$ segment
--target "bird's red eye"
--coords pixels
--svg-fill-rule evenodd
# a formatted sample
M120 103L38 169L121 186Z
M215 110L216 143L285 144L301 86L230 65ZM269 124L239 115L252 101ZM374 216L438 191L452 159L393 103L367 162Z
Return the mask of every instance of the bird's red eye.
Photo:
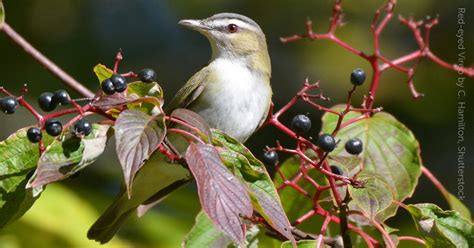
M226 28L229 33L234 33L238 31L238 26L235 24L229 24Z

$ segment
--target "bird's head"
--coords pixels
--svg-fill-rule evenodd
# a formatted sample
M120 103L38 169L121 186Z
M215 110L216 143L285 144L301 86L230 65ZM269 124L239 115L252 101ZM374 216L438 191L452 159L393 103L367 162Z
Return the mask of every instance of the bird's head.
M259 57L262 59L268 59L268 54L265 36L258 24L250 18L242 15L230 13L221 13L202 20L193 20L189 19L180 21L179 24L183 25L199 32L206 36L209 40L212 48L213 58L223 57L226 58L239 58L248 56Z

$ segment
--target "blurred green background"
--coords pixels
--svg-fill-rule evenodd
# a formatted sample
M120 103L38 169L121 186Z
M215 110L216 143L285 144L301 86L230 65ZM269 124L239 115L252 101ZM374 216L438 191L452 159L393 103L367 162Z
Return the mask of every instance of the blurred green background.
M93 90L98 89L98 83L92 71L94 64L103 63L111 67L116 51L121 47L125 58L120 68L123 72L149 67L155 69L168 100L184 82L207 62L210 56L210 49L206 39L197 33L178 26L177 21L186 18L204 18L219 12L234 12L246 15L258 22L266 34L272 60L274 100L277 108L284 104L301 88L305 76L314 81L319 79L325 92L332 100L327 106L343 101L350 86L349 75L353 68L360 67L370 72L368 63L326 41L311 42L303 41L283 45L279 41L279 37L304 32L304 23L307 16L312 17L316 31L326 31L333 1L250 1L185 0L163 1L141 0L129 1L119 0L38 0L34 1L4 0L7 22L37 48L70 74ZM42 196L22 219L0 231L0 247L93 247L98 245L86 238L87 229L112 200L119 190L122 179L121 172L114 153L114 145L112 140L105 154L93 165L84 170L79 177L49 186ZM421 143L423 161L453 194L457 193L456 139L457 109L457 73L442 68L428 61L424 61L419 65L415 80L418 90L427 95L419 101L411 98L404 76L394 70L384 74L375 104L393 114L413 131ZM174 194L141 219L133 218L110 243L102 247L178 247L185 234L192 226L195 215L199 209L197 194L192 185ZM472 1L455 0L451 1L399 0L395 13L417 18L440 15L440 24L432 30L431 49L446 61L455 62L457 58L457 7L466 7L465 44L467 48L466 66L473 63L474 5ZM28 82L32 102L43 91L54 91L65 86L40 66L4 35L0 33L0 84L16 94L23 84ZM338 35L352 45L370 53L372 45L369 26L374 10L384 1L365 0L345 2L345 26L339 30ZM382 36L382 51L389 57L397 57L417 48L411 33L394 18ZM465 135L467 147L464 193L468 196L464 203L473 209L472 182L468 180L472 174L474 139L472 124L474 120L472 111L474 90L473 79L468 79L465 84L467 95L467 131ZM266 145L274 145L276 138L289 147L294 143L271 128L265 128L252 137L246 144L258 155ZM34 122L34 118L21 108L19 113L11 116L0 115L0 140L4 139L17 129ZM428 180L422 176L414 197L407 202L433 202L446 209L447 205ZM295 114L308 112L313 122L312 135L317 135L320 126L319 119L322 114L303 105L298 105L282 118L286 123ZM388 222L405 234L413 232L413 223L404 210ZM369 85L365 85L357 92L354 104L358 105ZM404 243L407 247L413 243Z

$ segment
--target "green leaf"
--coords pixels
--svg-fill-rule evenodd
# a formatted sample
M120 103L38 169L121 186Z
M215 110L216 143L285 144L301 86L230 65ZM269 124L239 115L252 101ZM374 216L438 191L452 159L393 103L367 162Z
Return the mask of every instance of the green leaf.
M269 179L269 175L264 166L259 160L255 158L253 154L242 144L233 138L218 130L212 128L212 134L213 144L218 147L221 147L221 156L228 167L236 167L232 170L240 172L242 177L244 177L245 181L252 182L258 180L264 180ZM269 193L273 195L278 196L277 192L276 191L269 191Z
M316 192L315 187L307 180L301 179L298 184L303 193L290 186L286 186L279 190L280 197L285 211L289 219L293 221L307 213L313 209L313 202L311 198ZM287 159L287 160L280 164L280 172L286 178L282 178L280 174L276 173L274 180L274 184L279 187L284 183L285 179L292 180L300 171L300 159L298 156L294 156ZM326 184L326 179L324 175L315 169L308 170L308 176L310 177L319 184ZM304 230L306 226L310 230L322 223L322 218L310 218L298 227ZM321 194L320 199L322 199L321 204L330 204L329 209L332 205L332 201L328 192L328 189ZM315 154L306 154L310 158L315 158Z
M344 156L334 156L330 155L327 159L331 166L336 166L343 172L342 175L347 177L351 177L360 172L359 165L361 163L361 159L355 156L346 157ZM345 199L348 191L348 185L344 185L336 188L337 191L341 199ZM329 192L334 206L337 206L337 203L335 199L334 194L330 189ZM319 177L324 178L325 184L329 186L329 182L326 176L320 175ZM317 159L315 155L313 155L312 158ZM314 153L310 149L309 152ZM319 174L323 174L321 173L317 172Z
M38 197L33 197L33 193L38 194L31 189L25 189L28 179L28 174L33 170L37 163L39 158L39 148L38 144L32 144L25 135L28 128L22 128L0 143L0 228L22 216L32 205ZM52 142L53 138L45 133L43 133L43 141L46 146Z
M201 211L196 218L195 224L191 230L186 236L183 242L183 247L191 248L212 247L225 247L231 244L232 240L224 235L222 231L215 227L213 223L205 213Z
M425 203L421 204L416 204L408 205L407 209L412 216L417 228L420 233L421 237L425 240L428 247L440 247L438 248L451 247L466 248L474 246L474 238L473 225L471 221L464 218L462 215L455 211L447 210L449 211L444 211L436 205L429 203Z
M298 182L298 186L307 194L302 193L290 186L286 186L279 191L285 211L290 219L291 220L295 220L312 210L314 205L311 198L315 193L315 186L307 180L303 179ZM327 159L331 165L336 165L343 171L343 175L348 176L354 175L358 170L361 159L354 156L336 156L330 155ZM292 156L280 164L280 171L285 178L290 180L296 176L300 171L300 160L299 156ZM307 172L308 176L314 180L318 184L323 185L328 184L326 177L322 173L312 168ZM323 206L327 205L328 209L332 207L331 202L334 202L334 198L330 197L331 191L327 190L320 195L320 202ZM311 218L300 225L311 227L322 223L321 219L317 218ZM278 172L274 179L274 184L277 186L281 186L284 182L284 180ZM341 186L336 188L342 199L344 198L347 190L347 186ZM313 151L307 151L306 154L310 159L318 159Z
M135 103L131 103L127 105L128 108L138 110L147 114L154 115L161 112L161 108L163 104L163 91L161 87L155 82L150 83L140 82L142 81L137 81L128 84L127 89L127 93L129 98L138 98L139 101ZM139 100L142 99L143 101Z
M114 128L115 128L116 151L123 171L125 182L129 196L131 192L132 183L136 173L141 167L144 161L148 159L153 152L157 149L159 144L163 141L166 131L164 115L163 112L157 115L151 116L136 110L123 110L116 120Z
M97 64L93 69L100 83L104 80L109 78L113 75L113 71L105 66L106 65L101 64Z
M195 221L195 224L191 230L186 236L183 242L183 247L190 248L213 247L227 247L232 245L232 241L228 238L218 229L214 225L204 212L200 211L198 214ZM255 225L247 230L246 234L245 247L258 247L258 241L257 236L259 232L259 228Z
M371 172L378 174L385 179L394 194L394 199L401 202L412 195L417 184L421 171L420 147L418 142L410 130L388 113L380 112L375 114L370 118L361 120L350 125L343 129L337 134L336 138L341 140L338 147L330 154L334 156L350 156L344 149L344 145L351 138L358 138L363 141L364 147L363 151L359 156L362 160L360 164L364 171ZM322 119L323 122L322 131L326 133L331 133L336 127L338 116L331 113L326 113ZM377 221L382 222L396 213L398 205L394 204L379 213L376 219ZM360 116L359 113L352 112L346 115L343 122ZM341 106L337 106L333 108L337 111L341 110Z
M138 97L151 96L161 99L163 98L163 91L161 87L156 82L148 83L143 82L139 81L135 81L128 84L127 89L128 95L136 94Z
M467 219L472 219L470 210L455 196L452 194L446 191L446 192L442 194L444 195L451 209L456 211L458 212Z
M395 228L392 227L387 225L388 224L383 224L383 226L386 232L390 234L400 231L399 229Z
M74 135L55 140L46 150L42 155L38 162L38 166L34 174L27 185L27 187L37 188L56 181L62 180L76 173L95 161L105 150L107 139L107 133L110 127L109 125L105 125L93 124L93 130L89 135L83 138L78 138Z
M340 167L343 171L347 171L349 176L351 176L359 172L359 166L362 160L359 157L355 156L335 156L331 155L327 158L330 163L330 165L336 165Z
M279 195L275 188L271 179L263 164L257 159L253 155L244 145L220 131L216 130L212 130L213 144L221 148L219 150L221 158L228 167L243 178L247 183L249 192L253 206L272 227L294 243L294 238L291 232L291 226L280 201Z
M400 241L398 236L393 234L389 234L390 239L392 243L393 243L395 247L399 247L399 243ZM385 236L383 236L384 243L386 244L390 243L389 242Z
M318 244L318 240L300 240L296 242L296 247L299 248L313 248L318 247L317 244ZM293 248L292 243L288 241L282 243L281 248ZM322 248L327 247L324 243L322 243L322 246L318 246Z
M390 189L390 188L383 178L382 178L377 174L370 172L363 171L363 172L359 174L358 179L364 182L363 188L355 188L351 186L348 187L349 193L353 199L349 204L349 208L354 204L371 218L374 219L378 213L384 210L392 204L393 198L393 194Z
M0 1L0 29L1 29L3 24L5 20L5 13L3 4L1 0Z

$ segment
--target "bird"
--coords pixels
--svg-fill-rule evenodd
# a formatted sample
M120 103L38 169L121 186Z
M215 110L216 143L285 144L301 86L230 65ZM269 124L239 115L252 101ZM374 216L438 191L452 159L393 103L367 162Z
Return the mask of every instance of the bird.
M179 21L179 24L196 31L205 36L209 41L212 53L209 64L193 75L177 93L164 110L168 114L179 108L184 108L195 112L201 116L211 128L220 130L239 141L243 143L263 124L267 117L271 103L272 91L270 83L271 75L271 64L265 35L259 25L253 20L243 15L232 13L219 13L205 19L187 19ZM138 215L142 214L150 207L161 201L172 191L192 180L192 176L188 169L179 164L168 162L163 154L155 152L138 172L133 182L132 193L130 199L124 191L93 225L88 232L88 238L104 243L108 242L115 234L123 224L126 219L138 209ZM166 137L182 153L188 147L181 142L176 141L177 137Z

